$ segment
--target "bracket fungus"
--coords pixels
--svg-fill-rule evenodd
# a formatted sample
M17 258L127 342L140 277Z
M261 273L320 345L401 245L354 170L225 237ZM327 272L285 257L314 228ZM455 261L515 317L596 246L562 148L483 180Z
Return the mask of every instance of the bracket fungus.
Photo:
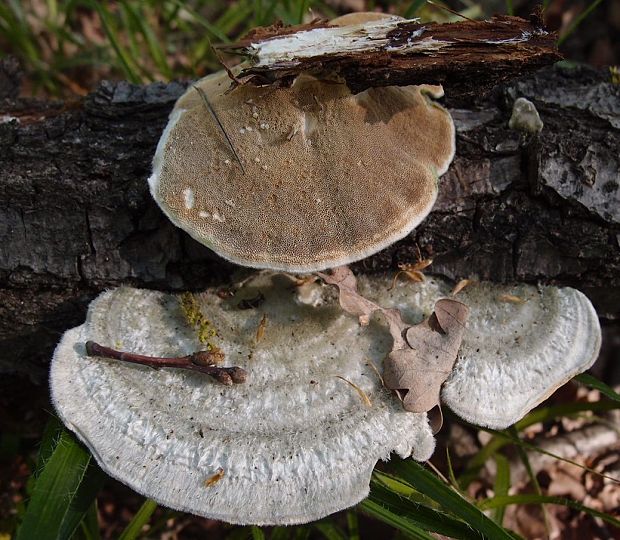
M379 315L364 319L365 327L340 308L334 287L312 283L302 285L313 289L312 301L297 292L290 277L262 273L244 285L244 296L264 296L261 306L240 310L234 298L223 299L213 290L195 296L217 331L218 347L231 362L242 364L248 373L247 383L224 387L198 373L181 370L160 370L86 355L85 343L90 340L104 341L145 355L186 355L200 346L195 330L184 317L178 296L126 287L104 293L90 306L86 323L66 333L54 354L51 373L52 397L60 418L86 443L103 469L139 492L167 506L234 523L287 524L307 522L355 504L367 495L371 472L378 459L387 459L391 451L420 460L428 459L435 446L427 414L405 411L396 396L384 388L376 370L395 345L391 334ZM575 290L521 285L514 287L480 284L463 289L459 297L470 310L456 362L441 390L442 401L468 421L497 428L511 424L574 375L586 369L595 361L601 341L596 313L585 296ZM359 294L386 307L382 314L398 311L410 325L424 321L450 293L449 284L431 278L414 285L401 283L392 288L388 278L359 278ZM429 357L426 369L432 370L434 358ZM523 302L505 302L509 295ZM262 326L261 340L255 339Z
M266 297L258 309L240 309L209 291L196 297L218 332L218 345L230 361L243 364L249 375L247 383L225 387L198 374L179 370L160 370L87 356L84 344L90 340L114 343L142 354L185 355L200 346L193 329L185 322L176 297L157 292L124 288L102 294L90 307L86 323L66 333L55 354L51 376L52 396L61 419L87 444L104 470L136 490L167 506L230 522L264 524L307 522L355 504L367 495L370 476L377 459L387 458L391 451L425 461L432 453L435 443L425 415L406 413L384 388L369 361L379 365L390 339L380 326L362 330L354 319L344 315L334 301L313 307L296 301L288 278L262 276L248 285ZM254 338L264 314L269 323L259 343ZM350 381L368 397L370 407L338 376ZM221 469L221 478L214 484L208 482Z
M438 177L446 171L455 152L455 132L450 114L434 100L444 95L441 86L428 85L369 89L354 96L345 84L333 80L325 81L301 74L290 88L257 88L247 84L229 92L230 81L223 71L203 78L177 101L157 148L149 184L153 197L173 223L229 261L247 266L294 272L309 272L342 265L371 255L410 233L430 212L438 193Z

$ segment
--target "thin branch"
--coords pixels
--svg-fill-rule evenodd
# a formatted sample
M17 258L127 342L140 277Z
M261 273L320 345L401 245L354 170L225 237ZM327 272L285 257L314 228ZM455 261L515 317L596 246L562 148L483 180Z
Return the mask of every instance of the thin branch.
M223 354L220 350L210 351L199 351L183 357L155 357L120 351L101 345L89 340L85 345L87 355L112 359L149 366L156 369L168 367L191 370L209 375L224 385L240 384L246 381L247 373L244 369L236 366L230 367L219 367L215 365L223 359Z
M426 0L427 3L439 9L445 10L446 11L452 14L472 22L476 22L475 20L468 17L458 12L447 7L436 3L431 0Z

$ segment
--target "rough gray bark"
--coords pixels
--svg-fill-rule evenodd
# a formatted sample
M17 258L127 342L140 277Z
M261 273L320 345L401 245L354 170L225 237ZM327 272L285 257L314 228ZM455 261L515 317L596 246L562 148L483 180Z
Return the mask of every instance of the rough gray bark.
M197 289L212 284L227 284L234 268L169 223L151 199L146 184L151 158L171 106L187 85L180 83L135 86L125 83L102 83L95 93L78 102L44 102L6 97L0 104L0 372L14 371L41 380L55 343L64 330L82 322L88 302L103 289L121 284L166 289ZM457 158L441 181L441 198L431 216L406 239L353 267L356 272L393 271L399 261L415 261L416 245L435 260L429 271L454 279L470 277L500 281L541 281L576 286L589 295L602 315L613 319L620 315L620 88L608 82L607 74L586 69L549 69L497 89L493 95L465 109L451 109L458 127ZM526 136L507 127L511 104L520 95L535 102L545 124L540 136Z

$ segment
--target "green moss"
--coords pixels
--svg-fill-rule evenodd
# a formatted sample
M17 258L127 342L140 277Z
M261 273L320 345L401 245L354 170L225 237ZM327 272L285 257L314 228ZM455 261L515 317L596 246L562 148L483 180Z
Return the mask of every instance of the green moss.
M189 292L185 292L181 296L179 300L184 317L189 325L196 329L198 338L201 344L206 344L208 350L218 350L218 347L213 343L212 339L218 336L217 331L211 322L202 312L198 302L193 294Z

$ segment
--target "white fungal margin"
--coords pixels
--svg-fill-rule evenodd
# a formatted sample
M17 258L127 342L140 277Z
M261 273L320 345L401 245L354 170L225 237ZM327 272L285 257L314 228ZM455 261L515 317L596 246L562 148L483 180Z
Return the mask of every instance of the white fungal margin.
M158 143L153 160L153 171L148 180L150 191L155 200L160 200L156 195L159 188L159 181L164 163L164 159L165 147L168 141L170 135L181 118L186 111L185 109L181 108L172 111L167 124Z

